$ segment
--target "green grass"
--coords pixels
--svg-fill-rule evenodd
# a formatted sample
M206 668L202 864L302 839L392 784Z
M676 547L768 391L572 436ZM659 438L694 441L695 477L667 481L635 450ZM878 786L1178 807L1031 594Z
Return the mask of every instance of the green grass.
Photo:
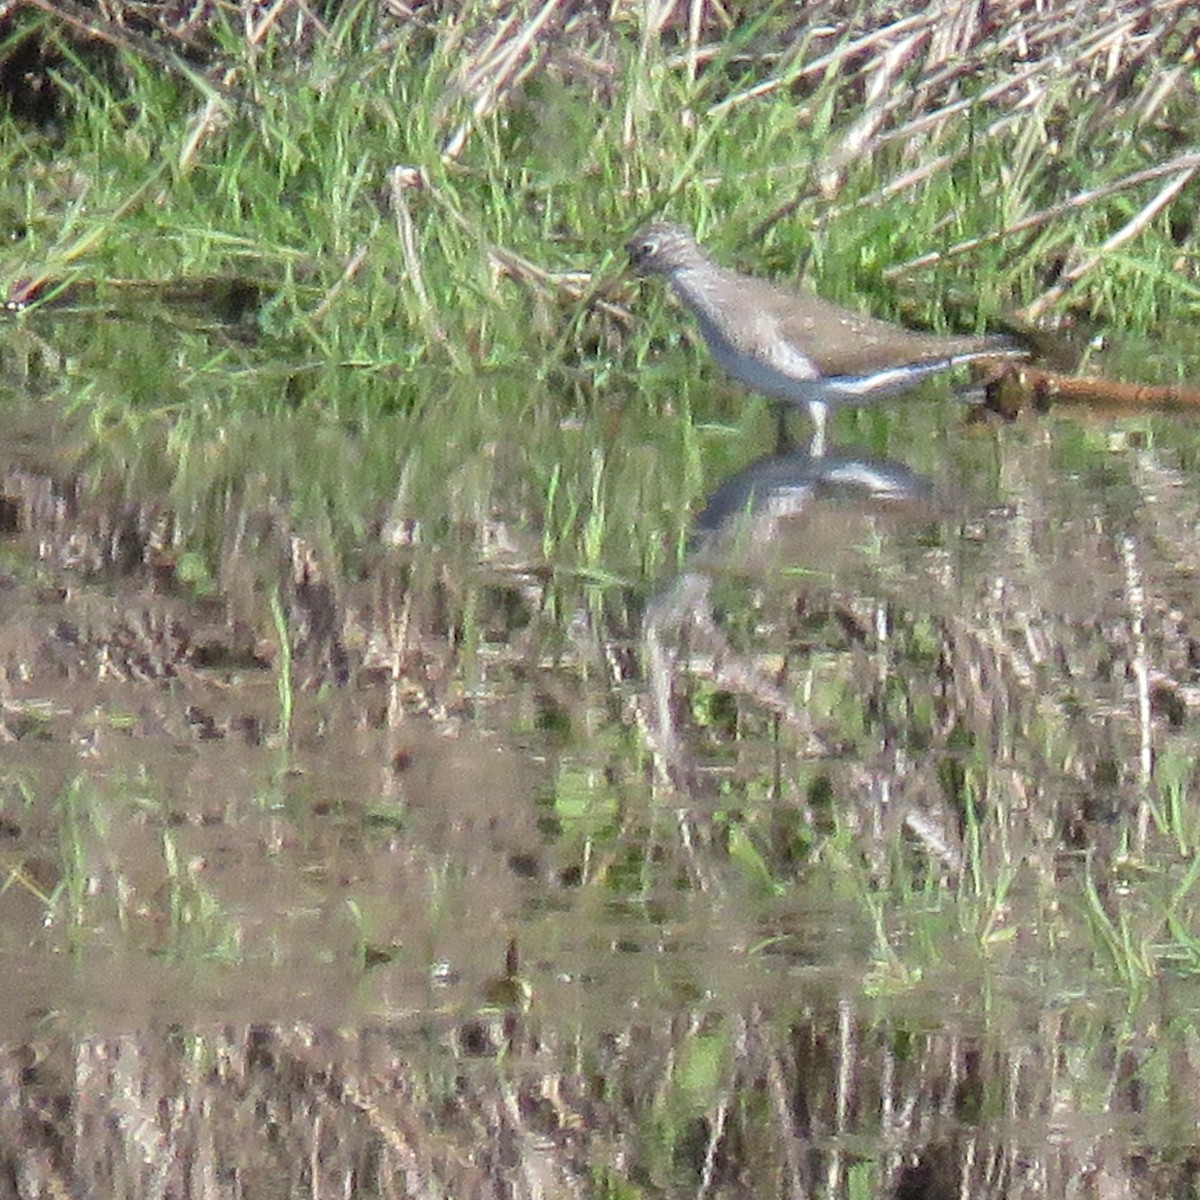
M938 297L962 292L967 326L1032 298L1053 261L1097 246L1152 196L1155 182L1097 198L1028 233L1000 236L937 270L886 283L882 276L900 263L1006 227L1039 210L1165 160L1187 115L1171 96L1152 124L1137 108L1087 100L1087 67L1038 84L1035 103L997 119L991 109L951 109L911 86L930 65L915 54L899 73L867 152L843 158L843 138L863 110L856 70L804 74L805 45L773 58L781 5L727 33L693 79L668 41L656 41L628 22L580 44L605 70L565 78L559 43L533 40L518 61L530 72L511 90L498 61L463 53L495 31L483 4L428 30L393 29L394 50L383 51L375 5L349 4L303 59L274 37L252 47L231 28L217 29L217 58L232 70L234 99L221 99L200 82L121 54L116 70L100 70L40 14L29 19L69 56L59 75L65 98L62 128L40 136L8 120L0 132L10 183L0 206L29 232L0 262L7 279L37 274L136 279L234 273L268 281L278 290L264 322L276 340L273 357L354 364L361 369L435 368L467 373L518 365L556 373L573 364L577 381L643 353L640 343L584 309L552 273L571 269L611 281L624 236L643 217L664 210L696 224L722 253L764 272L794 273L798 264L832 298L862 300L884 314L897 310L896 284L921 287L911 315L938 327L947 320ZM1165 213L1085 281L1079 301L1092 317L1143 330L1192 298L1189 283L1169 267L1182 249ZM514 252L552 276L499 277L491 248ZM982 45L976 89L999 84L1012 68ZM404 214L390 205L390 170L397 165L417 171L421 186L403 189ZM753 232L785 203L794 210L762 240ZM817 185L839 163L835 195L823 199ZM412 247L403 249L405 220L412 222Z

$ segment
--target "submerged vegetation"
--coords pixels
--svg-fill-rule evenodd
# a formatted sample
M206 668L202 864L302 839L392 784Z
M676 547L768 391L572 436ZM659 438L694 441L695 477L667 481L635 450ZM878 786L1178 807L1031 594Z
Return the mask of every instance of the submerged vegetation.
M1019 316L1089 346L1090 368L1148 384L1195 374L1196 353L1177 335L1195 316L1200 17L1190 1L925 5L486 2L153 5L39 0L0 6L0 289L9 303L0 346L0 713L3 954L37 982L14 990L0 1056L15 1101L0 1116L8 1172L49 1194L205 1194L270 1179L271 1194L924 1195L1190 1194L1194 1174L1193 991L1199 972L1195 431L1186 416L967 424L947 395L838 415L847 478L819 478L776 455L770 406L721 382L662 293L626 278L621 245L650 216L689 222L727 260L920 327L972 330ZM892 524L897 500L928 506Z

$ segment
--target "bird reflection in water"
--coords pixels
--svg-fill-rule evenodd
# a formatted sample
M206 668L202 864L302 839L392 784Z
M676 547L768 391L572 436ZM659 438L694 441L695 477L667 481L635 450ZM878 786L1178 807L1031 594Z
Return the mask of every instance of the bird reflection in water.
M748 656L733 649L716 616L713 593L718 580L733 578L759 588L785 587L793 594L831 585L838 594L893 594L893 586L903 592L913 577L895 543L913 544L903 533L928 528L935 517L930 480L897 461L832 451L819 456L797 451L758 460L724 483L710 497L696 521L684 569L651 599L643 619L642 644L649 691L647 729L659 782L687 789L695 772L685 753L674 697L674 681L699 655L711 661L718 688L756 701L819 754L827 750L807 713Z

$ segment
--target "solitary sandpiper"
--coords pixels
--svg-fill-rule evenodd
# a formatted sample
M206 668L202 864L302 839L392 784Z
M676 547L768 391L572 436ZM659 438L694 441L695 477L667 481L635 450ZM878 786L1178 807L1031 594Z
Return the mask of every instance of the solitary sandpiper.
M831 405L864 403L903 392L933 374L975 359L1021 357L1027 352L1004 336L946 336L915 332L822 299L811 292L795 291L720 266L698 243L689 230L677 224L656 222L641 229L626 245L633 270L639 275L662 274L685 306L694 314L708 347L725 372L751 389L786 403L807 405L815 428L810 454L823 454L827 410Z

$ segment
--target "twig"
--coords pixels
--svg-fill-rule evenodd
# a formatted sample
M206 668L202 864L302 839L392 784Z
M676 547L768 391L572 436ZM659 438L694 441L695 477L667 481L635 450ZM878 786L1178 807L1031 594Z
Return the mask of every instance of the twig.
M1152 411L1200 413L1200 388L1177 385L1149 385L1092 377L1068 376L1026 364L1007 366L996 393L997 402L988 405L1008 416L1014 416L1027 404L1040 412L1054 405L1087 408L1099 411L1120 412ZM1012 386L1004 387L1010 377Z

